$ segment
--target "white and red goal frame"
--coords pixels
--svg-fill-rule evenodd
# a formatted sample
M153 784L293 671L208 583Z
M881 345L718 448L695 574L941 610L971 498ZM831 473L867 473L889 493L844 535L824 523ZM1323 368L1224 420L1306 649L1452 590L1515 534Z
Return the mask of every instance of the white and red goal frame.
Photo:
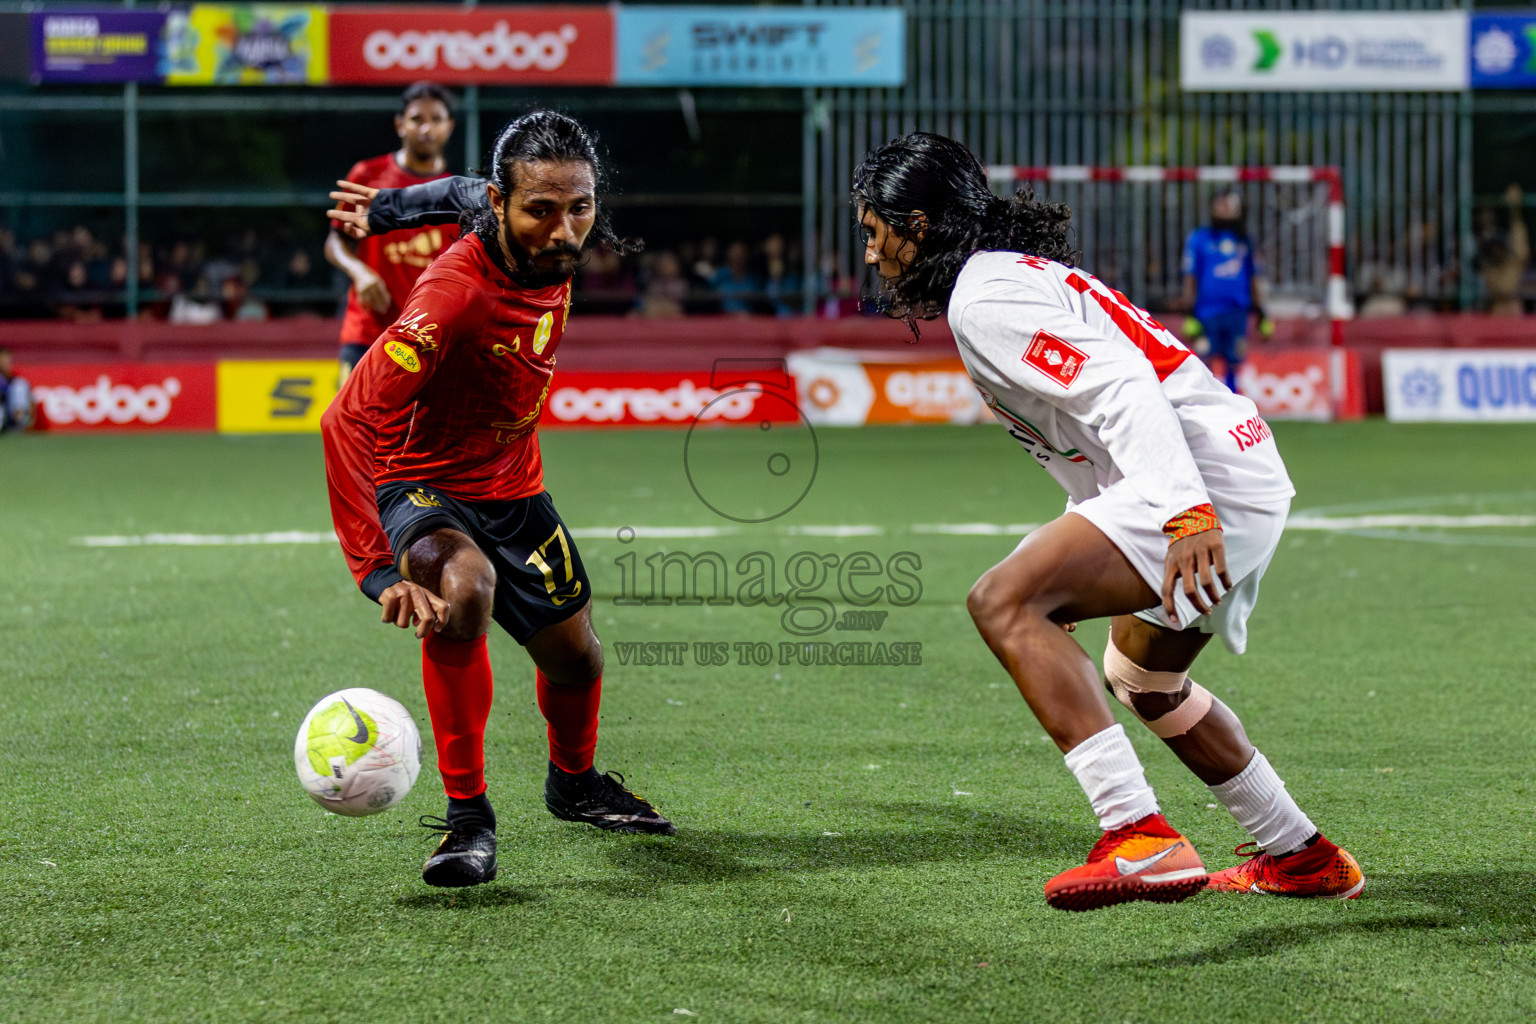
M1345 224L1342 176L1338 167L1291 165L1252 166L1213 165L1182 167L1150 166L1096 166L1074 165L1033 166L992 165L987 168L989 181L994 185L1025 181L1139 183L1151 184L1192 182L1229 184L1248 183L1319 184L1327 187L1327 239L1329 259L1325 306L1330 323L1330 338L1333 345L1343 345L1343 322L1352 315L1345 279L1344 228Z

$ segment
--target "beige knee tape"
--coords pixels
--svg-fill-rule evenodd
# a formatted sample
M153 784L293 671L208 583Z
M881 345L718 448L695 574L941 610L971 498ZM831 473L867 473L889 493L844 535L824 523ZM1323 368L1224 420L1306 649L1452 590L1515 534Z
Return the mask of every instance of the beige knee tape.
M1195 726L1211 709L1213 698L1210 692L1181 672L1154 672L1137 665L1121 652L1110 639L1104 657L1105 676L1116 698L1143 722L1155 736L1166 739L1182 735ZM1187 680L1190 684L1190 693L1175 709L1153 720L1144 719L1133 703L1134 694L1151 692L1176 694L1182 691Z

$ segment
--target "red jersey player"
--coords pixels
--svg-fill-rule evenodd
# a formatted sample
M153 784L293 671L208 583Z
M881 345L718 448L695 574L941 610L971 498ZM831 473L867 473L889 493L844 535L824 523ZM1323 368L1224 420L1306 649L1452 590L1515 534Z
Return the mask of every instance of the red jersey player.
M437 828L447 834L422 870L429 885L466 887L495 878L495 816L485 792L483 742L493 689L485 633L493 620L525 647L536 666L537 703L548 722L549 762L544 799L553 815L617 831L672 834L675 827L611 774L593 769L603 657L590 620L590 586L575 545L543 487L536 425L545 401L570 302L571 276L583 249L599 242L621 247L594 197L599 166L592 140L581 126L564 115L537 111L509 124L495 142L492 179L479 191L471 230L421 276L395 320L363 357L321 422L333 518L350 567L363 592L383 605L383 618L422 638L424 684L449 811ZM366 217L337 218L366 234Z
M394 233L388 239L373 236L356 241L332 228L325 245L326 259L352 279L340 335L340 379L343 383L362 355L399 314L401 303L423 272L458 236L458 225L428 225ZM346 179L378 188L399 188L447 176L444 149L454 129L451 96L446 89L432 82L417 82L404 91L394 125L401 142L399 150L353 164Z
M1279 544L1294 491L1274 440L1252 402L1227 390L1172 334L1117 292L1077 268L1067 236L1071 210L1021 193L1005 199L991 194L983 165L960 142L931 133L913 132L873 151L855 172L854 202L866 240L865 261L881 276L888 312L909 319L945 312L969 375L1001 423L1069 495L1066 514L1030 534L973 586L966 603L976 626L1076 775L1104 831L1085 864L1059 874L1044 886L1050 906L1086 911L1131 900L1176 902L1205 889L1319 898L1354 898L1365 879L1351 855L1322 836L1227 706L1187 674L1213 634L1234 654L1242 653L1262 577ZM1094 664L1068 633L1076 619L1111 617L1103 685L1192 771L1253 838L1248 861L1209 875L1193 846L1166 821L1124 729L1111 714Z

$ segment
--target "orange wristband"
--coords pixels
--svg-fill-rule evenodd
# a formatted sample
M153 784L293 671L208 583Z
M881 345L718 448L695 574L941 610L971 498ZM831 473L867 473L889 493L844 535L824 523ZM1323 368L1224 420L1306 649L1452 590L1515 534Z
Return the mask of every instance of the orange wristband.
M1192 535L1214 529L1221 530L1222 526L1212 505L1207 503L1190 508L1169 520L1162 528L1170 543Z

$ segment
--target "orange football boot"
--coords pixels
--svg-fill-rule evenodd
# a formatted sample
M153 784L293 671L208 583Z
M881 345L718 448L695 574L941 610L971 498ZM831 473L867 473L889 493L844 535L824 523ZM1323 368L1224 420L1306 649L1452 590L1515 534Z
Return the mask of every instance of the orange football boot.
M1205 888L1209 876L1193 846L1157 812L1126 826L1105 832L1093 848L1086 864L1058 875L1044 886L1048 904L1058 909L1074 911L1092 910L1130 901L1179 902Z
M1313 846L1282 858L1275 858L1263 852L1252 842L1240 845L1234 851L1237 855L1249 858L1245 862L1211 874L1208 885L1211 890L1230 892L1249 892L1303 898L1356 899L1364 888L1365 880L1362 870L1351 855L1322 836Z

